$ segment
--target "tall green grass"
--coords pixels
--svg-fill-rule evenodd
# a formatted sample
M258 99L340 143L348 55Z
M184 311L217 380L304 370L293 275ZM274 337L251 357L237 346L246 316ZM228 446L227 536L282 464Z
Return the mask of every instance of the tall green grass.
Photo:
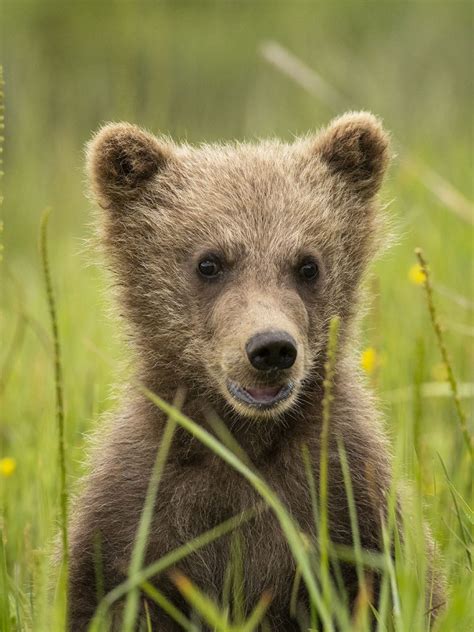
M286 3L105 2L68 5L48 0L7 0L3 3L1 50L6 84L5 109L4 176L0 181L3 206L0 360L0 624L1 630L63 630L63 586L49 563L62 522L61 488L72 488L86 468L85 437L99 425L102 414L115 406L110 387L129 372L115 319L107 317L103 298L108 282L84 251L83 240L90 236L90 209L83 193L82 146L102 121L127 119L191 142L274 135L289 139L325 123L334 113L334 104L307 90L262 56L262 43L274 40L324 80L347 108L367 108L380 115L393 134L397 158L383 192L397 235L397 244L375 263L371 310L363 323L363 346L374 349L376 368L368 377L377 390L393 446L395 482L413 481L403 541L396 549L393 565L390 556L369 556L358 548L329 550L330 561L346 559L384 575L378 630L424 630L424 555L421 545L424 518L431 526L439 546L437 557L447 576L450 599L439 630L472 630L473 497L471 460L424 295L424 287L412 282L413 249L420 245L429 260L433 295L468 432L472 434L473 348L472 190L472 80L470 74L472 15L470 3L386 3L350 2ZM54 343L38 243L41 208L53 206L49 230L49 261L62 346L66 486L59 466L54 367ZM156 573L166 572L190 550L234 530L246 516L225 524L145 569L133 572L114 594L104 595L103 612L139 587L151 599L149 582ZM317 550L296 534L299 581L314 582L313 592L323 602ZM321 630L333 614L342 629L364 629L364 599L360 594L360 619L352 621L339 600L328 606L324 622L313 613L312 628ZM220 446L248 468L245 458L216 421L214 430ZM231 626L245 624L230 617L226 602L213 604ZM312 489L316 521L318 489ZM388 523L387 542L394 536Z

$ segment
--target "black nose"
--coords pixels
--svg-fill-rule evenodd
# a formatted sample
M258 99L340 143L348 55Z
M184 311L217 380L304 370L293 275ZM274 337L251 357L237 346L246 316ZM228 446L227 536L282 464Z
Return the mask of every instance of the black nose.
M261 371L288 369L294 364L297 354L296 344L294 339L287 333L283 331L267 331L255 335L246 343L246 350L248 358L253 367Z

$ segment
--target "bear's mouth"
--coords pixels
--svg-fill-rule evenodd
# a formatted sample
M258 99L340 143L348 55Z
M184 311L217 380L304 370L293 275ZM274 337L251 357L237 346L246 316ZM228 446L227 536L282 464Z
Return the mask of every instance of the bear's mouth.
M229 393L237 400L244 403L249 406L255 407L261 409L268 409L285 400L290 396L294 388L292 381L282 385L274 386L262 386L248 387L244 388L234 381L228 380L227 385Z

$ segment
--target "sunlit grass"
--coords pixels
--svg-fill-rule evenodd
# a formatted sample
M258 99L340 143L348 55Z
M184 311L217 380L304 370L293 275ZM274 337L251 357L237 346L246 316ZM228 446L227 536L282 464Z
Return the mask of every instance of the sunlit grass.
M447 632L472 629L473 508L472 466L426 304L423 274L412 253L420 245L428 257L435 301L468 432L472 432L473 362L473 270L469 263L472 244L469 198L472 192L471 104L469 67L472 15L467 3L293 3L263 3L257 10L244 3L208 4L119 2L82 4L73 10L53 2L7 0L2 16L7 133L3 131L3 107L0 115L5 177L0 180L3 201L0 390L0 630L62 630L64 586L50 561L63 523L61 489L74 488L80 475L87 470L85 437L101 423L101 415L115 406L110 389L128 370L125 345L116 338L117 322L107 318L106 278L87 262L96 255L84 254L83 239L91 236L89 206L82 192L82 146L102 121L127 119L190 141L277 135L287 139L328 122L334 107L318 100L261 59L261 43L271 37L319 72L327 84L347 99L347 107L365 107L378 113L394 133L395 151L407 147L412 161L396 159L382 196L390 205L399 242L376 263L373 308L364 321L360 364L377 391L395 453L395 482L411 481L404 540L394 555L370 556L358 547L327 550L331 560L346 559L384 574L377 630L403 632L424 630L424 554L421 544L423 518L430 524L439 546L438 562L446 572L450 599L438 628ZM342 629L364 630L367 612L362 590L355 622L336 599L331 606L323 602L316 547L303 537L258 476L253 482L283 523L299 564L296 582L308 582L324 616L318 618L313 607L312 628L322 630L333 614ZM95 629L100 631L111 605L130 594L132 603L139 587L150 601L161 599L150 582L156 574L166 572L191 550L231 533L250 515L238 516L144 569L141 554L125 583L104 597ZM54 367L54 341L37 244L42 208L53 206L49 230L50 272L62 345L66 486L59 466ZM217 453L252 477L250 466L217 419L213 422ZM229 572L227 598L215 606L225 620L239 563L237 558ZM308 479L317 524L319 491ZM387 524L387 543L393 537L393 524ZM356 516L348 504L354 534ZM197 432L190 419L186 429Z

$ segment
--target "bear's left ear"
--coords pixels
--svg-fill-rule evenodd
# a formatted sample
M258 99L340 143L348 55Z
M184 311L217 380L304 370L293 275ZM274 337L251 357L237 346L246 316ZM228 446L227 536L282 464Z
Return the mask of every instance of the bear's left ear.
M87 170L92 191L101 207L117 212L125 210L127 204L139 198L146 186L157 173L164 168L171 157L171 150L168 145L149 133L134 125L126 123L109 123L100 129L94 136L87 146L86 155Z
M389 148L390 144L388 135L384 130L379 120L369 112L349 112L333 120L316 138L311 150L326 164L330 171L339 176L349 184L352 189L362 197L367 199L375 195L379 189L390 158Z

